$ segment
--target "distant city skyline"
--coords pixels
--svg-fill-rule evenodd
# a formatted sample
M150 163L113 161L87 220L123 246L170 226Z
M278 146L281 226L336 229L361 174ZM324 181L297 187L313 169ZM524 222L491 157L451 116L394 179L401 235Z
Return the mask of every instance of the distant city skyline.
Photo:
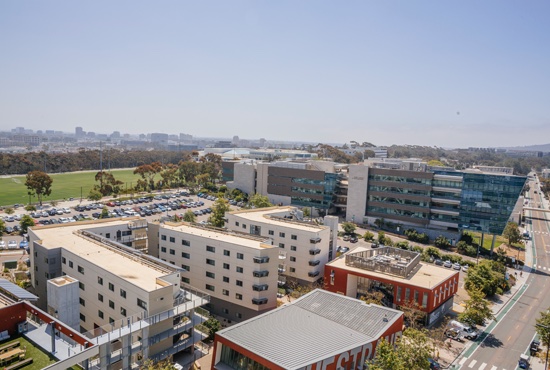
M449 147L496 147L547 144L550 140L550 68L550 25L547 21L550 5L547 1L516 2L491 0L484 2L443 3L436 1L348 2L344 4L324 1L261 3L252 1L200 3L185 1L148 2L132 1L86 3L66 1L37 3L7 2L0 3L0 112L0 132L19 126L35 130L53 130L73 133L76 126L99 133L183 133L199 137L258 139L305 142L344 143L354 140L384 146L404 144Z

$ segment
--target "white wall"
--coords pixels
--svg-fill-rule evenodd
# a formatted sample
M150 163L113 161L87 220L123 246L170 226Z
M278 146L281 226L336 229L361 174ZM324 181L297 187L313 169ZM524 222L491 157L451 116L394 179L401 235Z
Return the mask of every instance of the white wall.
M349 165L348 176L348 192L346 212L346 221L359 223L363 223L363 219L366 213L367 190L368 186L368 167L361 165Z

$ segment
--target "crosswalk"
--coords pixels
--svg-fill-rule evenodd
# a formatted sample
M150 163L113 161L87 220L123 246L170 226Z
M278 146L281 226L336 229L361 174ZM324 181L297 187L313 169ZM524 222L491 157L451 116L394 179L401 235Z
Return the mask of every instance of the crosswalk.
M478 370L507 370L503 368L501 369L500 369L496 366L492 365L494 366L488 367L491 366L484 362L479 364L477 360L475 360L467 361L470 359L465 357L460 360L459 365L463 368L473 369ZM478 365L477 367L475 366Z
M550 233L545 231L532 231L533 233L543 235L550 235Z

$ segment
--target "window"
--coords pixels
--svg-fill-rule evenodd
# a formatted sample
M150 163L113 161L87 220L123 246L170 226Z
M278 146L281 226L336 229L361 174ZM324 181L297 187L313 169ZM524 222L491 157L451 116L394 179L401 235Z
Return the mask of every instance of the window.
M167 250L166 247L161 247L161 252L166 253Z
M190 241L186 240L182 240L182 245L186 246L190 246Z
M274 231L273 230L269 230L268 233L270 235L274 235Z
M243 260L244 258L244 254L240 253L237 253L237 259L239 259Z
M229 314L229 310L225 308L222 310L224 314Z
M46 279L49 279L50 277L50 275L47 271L45 274Z
M113 283L109 283L108 286L109 290L114 292L114 285Z
M208 252L216 253L215 252L215 247L210 246L206 246L207 253Z
M73 268L73 262L71 261L69 261L69 267L72 268Z
M81 290L85 290L85 284L81 282L79 282L79 287Z
M296 257L291 256L290 259L291 262L296 262Z
M103 300L103 295L99 293L98 294L98 301L103 302L104 298Z
M186 277L182 277L182 282L188 284L190 284L190 279Z
M410 299L410 290L411 289L407 288L405 290L405 300L407 303Z
M109 300L109 307L112 309L116 308L115 307L115 303L113 301Z
M103 319L104 317L104 313L100 310L98 310L98 314L99 318Z
M419 293L417 290L414 290L414 302L417 303L418 303Z
M206 277L213 278L215 278L215 273L210 272L206 271Z
M279 243L279 248L283 248L284 249L285 248L285 244L283 243Z
M223 268L226 269L230 269L230 265L227 263L223 263Z
M235 226L239 226L240 225L238 221L236 221L235 224Z
M66 258L64 257L62 257L62 263L65 264L66 264Z
M224 256L230 256L230 251L228 250L224 250Z
M243 224L242 227L244 229L246 229L247 225L245 224Z
M242 300L243 297L242 294L236 293L235 298L238 300Z
M242 319L242 314L240 313L236 313L236 317L240 319L241 317Z
M86 319L85 314L84 316L81 312L80 314L80 320L84 322L86 321Z
M182 258L189 259L190 259L190 254L185 252L182 252Z
M170 255L175 255L175 250L174 249L170 249L169 251Z
M225 296L229 296L229 291L225 289L222 289L222 294Z
M169 237L169 241L172 243L175 243L175 237Z
M236 267L236 271L239 273L243 273L243 268L238 266Z
M280 237L284 238L285 237L285 233L284 232L280 232L279 234L279 238Z
M161 240L166 241L167 239L166 235L161 235Z
M297 247L296 246L292 246L290 247L291 251L297 251Z
M110 233L106 233L105 237L108 239L110 239Z
M242 287L243 286L243 282L240 280L236 280L236 285Z
M103 278L99 276L98 275L97 282L98 280L98 284L103 285Z
M215 291L215 287L213 285L207 284L206 285L206 289L210 291Z
M126 316L126 309L122 307L121 306L120 311L121 315Z
M112 324L116 321L113 319L114 318L109 317L109 323Z
M122 289L120 289L120 296L124 298L126 298L126 291Z
M215 260L210 259L206 259L206 263L210 265L215 266Z
M428 293L424 292L423 294L422 307L425 308L427 307L428 297Z
M85 300L84 299L80 297L79 299L80 305L85 306Z
M403 287L399 286L397 288L397 295L396 300L397 302L401 301L402 288Z
M182 266L181 264L182 269L186 270L188 273L190 270L190 266L182 264Z
M294 267L290 267L290 271L291 273L295 273L295 268Z
M293 240L297 240L297 235L291 235L291 239Z

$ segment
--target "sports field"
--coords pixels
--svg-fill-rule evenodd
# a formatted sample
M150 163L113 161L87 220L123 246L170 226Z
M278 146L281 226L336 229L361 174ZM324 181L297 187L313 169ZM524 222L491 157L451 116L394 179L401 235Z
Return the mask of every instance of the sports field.
M94 178L97 171L89 172L75 172L63 174L50 174L53 180L52 187L52 192L50 196L44 198L44 201L61 200L71 198L80 198L81 194L83 198L86 198L90 190L96 183ZM10 177L4 177L0 178L0 206L9 206L17 203L22 204L28 204L29 200L28 192L25 184L26 176L12 176ZM124 182L123 188L126 187L130 188L135 185L140 176L133 174L133 169L127 169L123 170L112 170L111 172L117 180ZM30 202L37 203L36 197L32 197Z

